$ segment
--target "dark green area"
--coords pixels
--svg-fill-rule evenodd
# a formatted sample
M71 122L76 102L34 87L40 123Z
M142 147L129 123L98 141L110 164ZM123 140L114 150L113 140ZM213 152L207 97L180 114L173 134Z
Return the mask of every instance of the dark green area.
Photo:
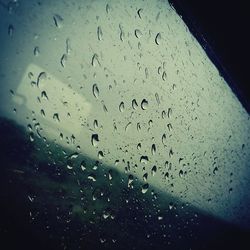
M150 187L147 193L142 194L141 189L143 184L135 178L130 187L128 187L129 174L123 174L119 171L80 154L76 159L68 159L72 152L53 143L44 141L36 136L34 142L29 141L29 135L25 129L6 119L0 119L0 150L1 154L0 197L0 232L1 244L6 249L129 249L248 249L247 240L250 233L203 213L196 208L182 202L170 195L163 194L154 187ZM83 161L86 168L83 172L80 165ZM73 169L67 169L67 163L71 165ZM92 181L89 176L95 177L96 181ZM97 170L92 169L97 164ZM108 174L112 176L111 181Z

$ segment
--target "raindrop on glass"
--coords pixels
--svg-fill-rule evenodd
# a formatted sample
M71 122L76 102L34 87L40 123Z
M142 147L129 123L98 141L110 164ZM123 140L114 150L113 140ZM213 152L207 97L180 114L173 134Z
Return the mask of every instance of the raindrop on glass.
M144 111L145 110L148 108L148 101L145 99L143 99L141 103L141 107Z
M99 96L99 90L97 84L94 84L92 87L92 92L95 98L98 98Z
M53 16L54 23L57 28L62 28L63 26L63 19L60 15L56 14Z
M97 146L99 142L99 138L98 134L92 134L91 139L91 143L94 147L98 147Z
M122 112L123 112L125 107L124 102L121 102L119 106L119 111Z
M158 46L160 44L161 36L160 32L159 34L158 32L155 38L155 42Z
M144 195L148 190L149 186L149 184L147 183L142 186L142 190L141 190Z

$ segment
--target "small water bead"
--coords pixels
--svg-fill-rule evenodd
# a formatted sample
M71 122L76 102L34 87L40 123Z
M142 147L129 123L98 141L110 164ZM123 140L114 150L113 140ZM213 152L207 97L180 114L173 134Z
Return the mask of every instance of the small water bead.
M131 185L134 179L133 175L129 175L128 178L128 187L131 187Z
M92 57L91 61L91 65L94 67L98 65L101 66L98 55L95 53Z
M168 118L171 118L172 114L172 109L170 108L168 108L168 113L167 111Z
M29 137L30 141L33 142L34 142L34 133L32 132L30 132Z
M148 101L145 99L143 99L141 103L141 107L144 111L145 110L148 108Z
M75 152L71 154L67 157L70 159L74 159L78 158L79 154L80 153Z
M156 146L157 145L153 144L152 143L151 150L152 155L155 155L156 151Z
M98 98L99 96L99 89L97 85L98 84L93 84L92 88L92 92L95 98Z
M159 34L158 32L155 38L155 42L158 46L160 44L161 36L160 32Z
M143 185L142 188L141 192L144 194L148 191L149 188L149 184L147 183Z
M180 170L179 172L179 176L181 179L184 175L184 174L183 170Z
M44 99L49 100L48 96L46 92L47 91L42 91L41 94L41 98Z
M143 176L143 181L147 182L148 178L148 173L145 173Z
M80 167L82 171L86 170L86 162L84 160L80 163Z
M162 135L162 141L163 145L166 145L167 139L167 137L165 133Z
M96 182L96 178L95 174L91 173L92 174L89 174L87 178L92 181L95 182Z
M63 54L60 60L60 63L63 68L66 66L67 59L67 55L65 54Z
M40 73L39 74L37 79L37 83L36 81L38 87L41 87L42 83L47 79L47 75L46 72L42 72Z
M135 111L137 109L138 105L136 99L133 99L132 102L132 107Z
M43 117L45 117L45 112L42 108L40 111L40 112Z
M68 37L66 40L66 54L69 55L70 55L72 49L71 48L71 41Z
M152 177L153 176L155 175L157 171L157 167L154 165L151 170Z
M124 111L125 107L124 102L121 102L119 106L119 111L122 112Z
M53 119L58 122L60 122L59 115L58 113L54 113L53 115Z
M98 26L97 29L97 37L99 41L101 41L103 36L103 34L102 30L100 26Z
M141 129L141 127L140 123L137 123L137 131L139 132Z
M98 153L98 157L99 159L103 159L104 155L102 151L99 151Z
M142 13L143 9L141 7L140 9L138 9L137 14L141 20L142 17Z
M148 157L149 156L141 156L140 158L140 162L146 164L147 164L149 160Z
M93 125L93 126L96 130L98 127L98 121L96 120L94 120Z
M113 176L112 178L112 170L109 170L108 173L108 179L111 180L112 180Z
M135 33L134 31L136 38L138 38L139 39L142 35L142 33L139 29L135 29Z
M33 51L34 56L39 56L40 52L40 50L38 46L36 46Z
M98 147L97 146L99 142L99 138L98 134L92 134L91 139L91 143L94 147Z
M173 128L171 123L170 123L168 124L167 125L168 129L170 132Z
M53 17L54 23L57 28L62 28L63 26L63 19L59 14L55 14Z

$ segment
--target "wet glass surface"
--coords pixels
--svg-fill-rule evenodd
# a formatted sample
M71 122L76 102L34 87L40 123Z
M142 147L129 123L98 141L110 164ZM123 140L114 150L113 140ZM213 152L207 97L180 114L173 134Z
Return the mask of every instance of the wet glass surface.
M249 236L250 224L250 195L248 191L250 182L249 154L250 150L250 118L223 78L172 6L166 1L46 1L15 1L1 1L0 8L0 34L2 39L0 62L0 125L1 173L0 182L1 216L0 233L9 249L228 249L233 248L242 249Z

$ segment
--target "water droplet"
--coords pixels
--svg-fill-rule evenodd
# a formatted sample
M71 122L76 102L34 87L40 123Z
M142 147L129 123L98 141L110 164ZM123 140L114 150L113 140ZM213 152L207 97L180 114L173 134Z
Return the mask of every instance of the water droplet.
M101 41L103 36L102 30L100 26L98 26L97 31L97 36L99 41Z
M128 187L131 187L131 185L133 181L134 180L133 175L129 175L128 178Z
M54 113L53 118L55 121L60 122L59 115L58 113Z
M142 15L141 17L143 9L141 8L139 9L138 9L137 13L140 19L142 18Z
M63 54L60 60L60 63L62 67L65 67L66 65L67 59L67 55L65 54Z
M45 117L45 112L42 108L41 111L40 111L42 116Z
M141 127L140 123L137 123L137 131L139 132L141 129Z
M108 173L108 179L111 180L112 180L112 170L109 170Z
M100 64L98 55L95 53L92 57L91 61L91 65L95 67L98 65L101 66L101 64Z
M155 38L155 42L158 46L160 44L161 36L160 32L159 34L158 32Z
M92 173L88 175L88 179L93 181L94 183L96 181L96 177L94 173L93 175Z
M33 142L34 140L34 133L32 132L30 132L29 137L30 141Z
M10 24L8 27L8 34L11 38L13 35L14 29L13 25Z
M37 81L37 85L38 87L42 87L42 83L47 79L47 74L45 72L41 72L38 76Z
M169 204L169 210L172 210L174 207L174 205L171 201Z
M157 171L157 167L154 165L151 170L152 177L153 176L155 175Z
M137 145L137 149L140 150L141 148L141 143L138 143Z
M157 145L153 144L152 143L151 150L152 155L154 155L156 152L156 146Z
M73 164L71 160L67 160L67 164L66 167L71 170L72 168L73 170Z
M142 35L142 33L139 29L135 29L135 33L134 31L136 38L138 38L139 39Z
M119 24L120 34L120 40L123 41L124 39L124 34L123 29L121 25L122 24Z
M38 46L36 46L33 51L34 56L38 56L40 54L40 50Z
M97 146L99 142L99 138L98 134L92 134L91 138L91 142L94 147L98 147Z
M148 101L145 99L143 99L141 103L141 108L144 110L146 110L148 106Z
M75 152L71 154L67 157L70 159L74 159L78 158L79 154L80 153Z
M170 123L168 124L167 125L167 126L170 132L173 128L171 123Z
M155 96L157 104L160 105L160 99L158 93L155 93Z
M146 164L147 164L149 160L148 157L149 156L141 156L140 158L140 162Z
M169 153L169 157L172 157L174 153L172 148L170 148Z
M218 170L218 167L215 167L213 170L213 174L216 174Z
M168 117L169 118L171 118L172 114L172 109L170 108L168 108L168 113L167 111Z
M143 185L142 188L142 193L144 194L148 191L149 187L149 184L147 183Z
M62 28L63 26L63 19L60 15L56 14L53 16L54 23L57 28Z
M125 107L124 102L121 102L119 106L119 111L122 112L124 111Z
M143 181L145 181L146 182L148 178L148 173L145 173L143 176Z
M80 167L82 171L86 170L86 164L84 160L80 163Z
M108 113L108 110L105 104L104 105L104 101L102 101L103 109L105 113Z
M169 173L167 171L164 176L164 177L166 180L169 179Z
M71 48L71 42L69 38L67 38L66 41L66 54L69 55L70 55L72 49Z
M183 170L180 170L179 172L179 176L181 179L184 175Z
M109 4L106 4L106 13L108 14L110 12L111 8Z
M99 96L99 90L97 84L94 84L92 88L92 92L95 98L98 98Z
M47 95L46 91L42 91L41 94L41 98L44 99L49 100L48 96Z
M163 71L162 78L163 81L166 81L167 79L167 75L165 71Z
M102 151L99 151L98 154L98 158L101 159L105 156L104 155Z
M162 141L163 145L166 145L167 139L165 132L162 136Z
M138 105L136 99L133 99L132 102L132 107L135 111L137 109Z
M94 120L93 125L96 130L98 127L98 121L96 120Z
M165 119L167 115L165 111L163 109L162 114L162 119Z
M130 121L128 124L127 122L127 125L125 127L125 131L127 131L132 124Z

